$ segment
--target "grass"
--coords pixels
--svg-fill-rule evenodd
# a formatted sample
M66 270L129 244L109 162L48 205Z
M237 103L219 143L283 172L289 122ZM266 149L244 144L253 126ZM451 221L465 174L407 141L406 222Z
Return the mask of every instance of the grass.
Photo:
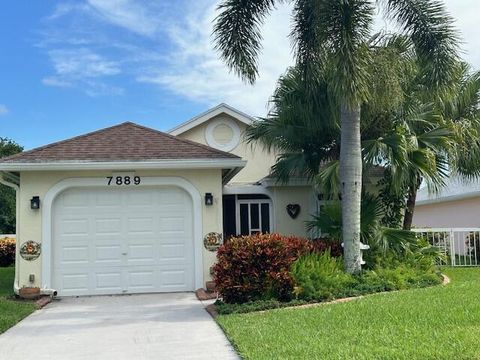
M452 279L451 285L372 295L351 302L303 308L272 310L261 313L226 315L219 316L217 320L242 357L246 359L407 359L436 359L480 359L480 268L456 268L443 271Z
M0 333L5 331L33 312L35 309L34 303L23 301L17 301L13 299L14 267L8 267L6 268L0 268Z

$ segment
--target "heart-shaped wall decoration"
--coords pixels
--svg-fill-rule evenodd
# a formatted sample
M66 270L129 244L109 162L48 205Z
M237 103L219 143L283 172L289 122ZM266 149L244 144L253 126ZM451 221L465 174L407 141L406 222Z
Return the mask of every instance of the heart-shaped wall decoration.
M300 213L301 208L299 204L288 204L286 207L287 212L289 216L293 219L297 218Z

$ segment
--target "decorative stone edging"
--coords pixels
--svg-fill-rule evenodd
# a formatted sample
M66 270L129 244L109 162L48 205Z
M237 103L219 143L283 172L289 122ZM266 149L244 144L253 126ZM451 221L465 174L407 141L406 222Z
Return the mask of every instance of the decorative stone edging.
M210 292L202 288L198 289L195 292L197 299L201 301L217 299L218 297L218 293L216 292Z
M36 309L40 309L44 307L52 301L52 297L50 296L44 295L46 296L42 296L37 300L35 302L35 306L38 308Z

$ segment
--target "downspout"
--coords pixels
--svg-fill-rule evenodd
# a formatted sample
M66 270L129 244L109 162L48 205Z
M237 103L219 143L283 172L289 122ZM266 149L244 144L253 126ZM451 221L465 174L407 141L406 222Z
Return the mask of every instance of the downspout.
M16 218L15 229L16 241L15 264L15 273L14 290L15 294L19 295L19 288L20 290L19 281L19 271L18 269L19 265L18 250L18 246L20 239L19 229L18 225L20 212L19 209L20 186L12 182L8 181L3 178L4 173L0 171L0 183L15 190L16 196Z

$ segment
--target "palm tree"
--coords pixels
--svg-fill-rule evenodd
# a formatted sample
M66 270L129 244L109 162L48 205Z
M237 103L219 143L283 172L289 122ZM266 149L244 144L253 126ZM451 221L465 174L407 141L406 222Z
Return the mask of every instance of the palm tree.
M410 166L404 176L408 181L408 195L403 227L407 230L411 229L417 193L422 181L427 180L427 184L431 190L436 191L444 185L444 179L452 175L467 178L479 178L480 171L480 73L471 73L469 66L463 63L458 68L458 73L455 77L448 92L442 94L436 99L431 99L434 107L434 112L438 118L436 129L426 122L414 122L406 123L409 131L417 146L416 152L412 152L410 163L416 166L417 172ZM415 164L415 159L422 164L430 161L430 168L434 171L427 175L418 170L428 169ZM424 98L429 95L421 94L424 90L412 93L412 98Z
M369 72L370 57L366 45L371 34L375 4L383 7L388 18L397 22L404 34L410 38L415 47L418 60L426 70L424 78L426 85L439 92L448 80L457 56L457 36L452 26L452 21L441 2L437 0L335 0L290 0L293 5L293 22L291 36L297 64L304 71L304 80L307 85L316 75L317 69L326 68L329 75L329 85L340 106L341 143L340 148L340 169L342 200L342 223L345 269L351 273L360 272L360 212L362 181L362 158L360 130L361 106L369 99L368 86L374 80ZM254 83L258 74L258 56L261 49L261 26L267 16L281 0L223 0L219 6L220 14L215 20L214 31L216 48L228 66L246 81Z

